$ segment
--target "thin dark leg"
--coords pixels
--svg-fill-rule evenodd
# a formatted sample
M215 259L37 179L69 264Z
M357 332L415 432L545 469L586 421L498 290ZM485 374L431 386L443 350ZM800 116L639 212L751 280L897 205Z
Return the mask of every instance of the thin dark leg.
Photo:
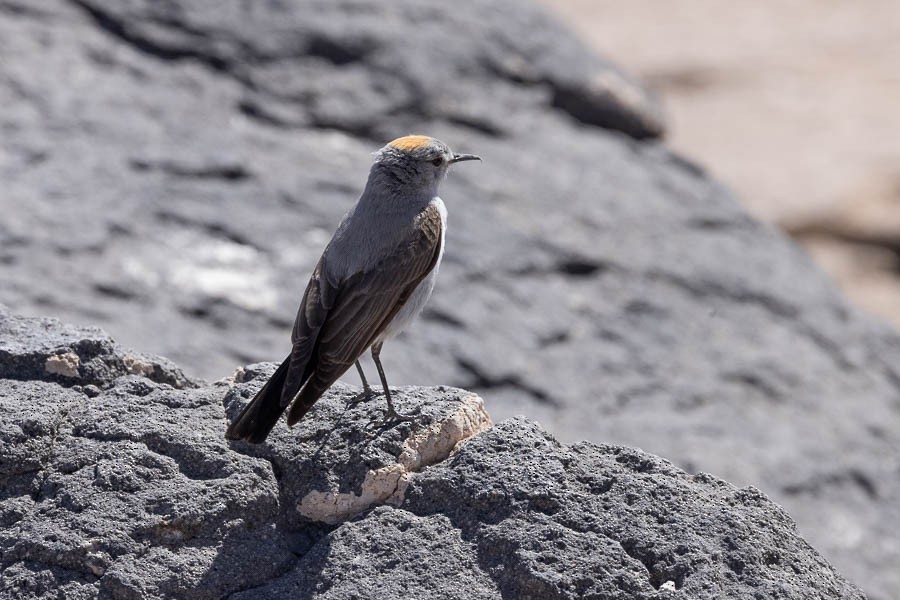
M409 421L414 419L414 417L397 413L393 405L389 388L380 359L380 354L383 343L379 342L372 346L371 350L371 354L377 368L381 381L387 402L388 406L387 412L385 418L398 421Z
M355 363L358 373L363 385L365 397L366 401L370 400L372 395L371 389L368 383L363 370L358 359Z

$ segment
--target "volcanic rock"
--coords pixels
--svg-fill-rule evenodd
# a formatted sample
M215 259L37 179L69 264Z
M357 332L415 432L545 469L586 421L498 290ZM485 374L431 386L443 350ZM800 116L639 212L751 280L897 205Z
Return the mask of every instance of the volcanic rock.
M91 395L43 377L0 380L0 594L3 598L351 598L368 597L465 598L760 598L865 598L801 538L788 514L753 487L738 488L707 474L689 475L666 461L636 449L587 443L563 446L536 423L517 417L493 426L478 395L452 388L399 388L395 401L418 418L409 423L385 423L382 396L365 401L359 389L337 384L292 431L280 422L263 445L224 440L228 420L258 391L276 366L269 363L241 368L234 377L195 389L178 389L142 375L121 375ZM18 325L22 353L39 351L60 335L31 318ZM86 329L87 340L102 334Z
M191 373L215 381L240 365L284 359L288 351L290 325L307 278L336 224L361 191L372 151L396 136L419 131L441 138L457 151L479 153L485 162L454 170L441 190L449 211L446 255L433 299L420 322L381 354L392 385L449 385L480 394L495 420L526 414L564 442L582 440L644 448L691 472L709 472L741 486L755 485L794 516L804 537L877 599L900 597L900 549L893 534L900 525L900 337L855 309L784 235L748 216L724 187L654 137L664 129L654 97L529 3L510 0L462 0L454 3L318 1L248 3L240 1L0 0L0 300L19 315L53 315L81 325L101 325L123 344L168 357ZM102 392L109 377L89 348L42 349L26 369L61 384L77 372L89 394Z

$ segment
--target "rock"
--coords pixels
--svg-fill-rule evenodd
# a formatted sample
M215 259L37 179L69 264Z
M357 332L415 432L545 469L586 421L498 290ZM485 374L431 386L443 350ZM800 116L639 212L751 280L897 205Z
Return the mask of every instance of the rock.
M691 598L801 598L811 594L837 598L865 597L832 572L821 556L809 555L789 516L754 488L739 489L704 473L692 477L667 462L634 449L585 443L564 447L536 424L514 418L472 438L454 456L412 476L400 510L380 508L333 531L324 547L314 547L288 574L263 587L236 596L244 600L289 596L335 598L374 597L379 589L396 597L635 598L665 598L672 588ZM343 453L324 448L316 468L342 472L346 465ZM465 576L464 585L447 589L445 577L455 581ZM310 465L302 465L300 471L309 475Z
M260 584L283 570L294 558L274 524L278 508L278 483L266 462L230 451L222 436L223 414L221 404L223 385L181 391L142 377L123 376L94 399L47 381L0 380L0 478L3 482L0 506L0 543L3 573L0 595L25 598L66 596L91 598L182 597L216 598L242 586Z
M0 0L0 180L1 301L20 314L53 314L73 323L100 325L124 344L167 356L194 373L216 380L242 364L283 359L301 290L332 231L361 189L372 151L394 136L422 131L484 158L483 166L453 172L441 191L449 210L447 250L435 294L422 320L381 354L392 385L445 384L479 393L497 421L525 413L566 442L582 439L645 448L690 472L705 471L742 485L755 484L796 518L802 535L878 598L900 597L900 550L890 532L900 528L900 338L854 309L783 235L747 216L723 187L652 137L661 127L652 98L528 3L472 0L432 6L410 1L383 3L292 3ZM68 386L106 385L107 375L87 375L91 354L53 346L28 363L29 371Z
M197 382L187 377L180 368L167 359L123 349L99 328L70 326L52 318L29 318L12 315L5 306L0 305L0 378L34 381L53 381L73 385L85 386L85 393L96 395L97 387L108 385L115 379L126 374L142 375L158 383L165 383L177 388L196 387Z
M282 503L295 508L285 525L292 526L307 522L336 524L379 504L401 505L411 476L432 464L445 460L462 442L492 425L481 398L466 391L441 388L401 388L401 401L414 401L422 408L418 417L424 421L414 428L409 424L401 424L385 432L377 431L382 419L370 417L375 408L360 400L359 390L338 384L331 391L344 402L334 401L316 403L318 418L303 421L298 431L279 426L268 436L273 443L260 446L242 442L235 444L240 451L267 459L282 476ZM253 386L238 384L225 399L232 418L236 417L239 407L237 398L250 399L274 371L268 364L263 372L257 364L245 369L244 382L253 382ZM321 466L323 452L329 452L331 469L325 472ZM381 405L374 398L371 403Z
M635 449L586 443L565 447L538 425L520 417L493 426L480 397L459 389L407 387L395 390L397 404L418 416L414 422L385 425L382 395L362 403L360 389L337 384L292 431L280 422L264 445L224 441L226 424L259 389L277 365L270 363L244 367L240 377L193 389L177 389L142 375L121 375L91 396L36 373L37 379L0 379L0 596L26 598L270 598L414 597L419 598L667 598L678 592L694 597L865 598L800 537L787 514L754 488L739 489L706 474L690 476L663 460ZM41 338L24 336L20 345L41 348Z
M480 566L476 547L462 537L462 533L448 518L438 515L419 517L405 510L382 507L374 510L363 519L346 523L329 535L327 543L321 543L311 549L288 574L262 587L236 594L234 600L305 597L326 599L383 597L388 598L432 598L489 600L502 597L500 588Z
M789 516L753 487L739 489L707 474L688 475L666 461L634 449L585 443L564 447L533 422L513 418L471 441L452 459L414 479L403 508L419 514L445 514L477 546L482 566L495 576L506 596L526 598L598 597L607 598L665 597L662 587L674 588L689 598L804 597L812 588L835 597L857 597L860 593L829 574L823 559L807 555Z
M487 83L491 91L518 105L522 112L536 107L557 109L585 123L617 129L636 137L656 137L664 129L657 100L626 74L591 53L558 24L530 4L508 12L501 5L483 0L470 1L465 11L449 5L422 6L411 1L393 3L380 9L376 28L370 11L360 11L352 1L318 5L298 3L248 11L235 1L214 12L188 3L163 6L151 1L123 4L104 0L76 0L102 30L144 53L167 60L192 59L246 86L248 93L239 107L248 117L269 122L335 128L358 136L385 137L374 124L403 114L410 125L425 119L444 119L496 135L509 131L509 113L504 111L484 112L481 104L471 104L465 99ZM249 174L238 165L230 171L234 180ZM244 24L240 29L221 29L222 22ZM175 174L182 170L176 164L165 162ZM270 114L268 106L274 104L280 115ZM172 26L173 17L188 27ZM401 72L394 70L399 63L408 68Z

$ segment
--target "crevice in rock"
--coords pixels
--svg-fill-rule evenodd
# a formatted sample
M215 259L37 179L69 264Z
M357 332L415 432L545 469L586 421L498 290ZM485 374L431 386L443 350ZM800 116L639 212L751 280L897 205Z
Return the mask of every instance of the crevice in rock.
M221 223L196 219L168 210L160 210L155 212L154 217L159 221L163 223L172 224L192 229L200 230L214 238L224 240L236 244L254 249L262 252L262 249L257 246L251 241L243 235Z
M458 329L466 329L466 323L449 313L433 307L426 307L422 313L422 317L424 320L442 324Z
M187 479L195 481L209 481L221 478L218 473L211 475L203 472L204 468L210 467L212 471L217 471L221 465L212 464L204 462L204 455L202 451L197 451L187 444L176 445L160 437L156 438L144 435L134 436L113 434L109 435L98 435L78 429L72 432L72 438L80 438L107 443L116 443L123 442L141 444L151 454L172 460L180 473ZM179 452L173 451L177 447Z
M600 262L589 259L576 257L572 257L561 261L556 265L556 271L565 275L575 277L586 277L601 273L606 269L606 266Z
M826 474L807 481L783 486L782 491L789 496L800 495L808 495L815 496L821 494L827 487L850 485L857 488L870 500L878 500L880 496L876 482L864 472L855 468L849 468L845 471Z
M668 162L680 170L685 172L698 179L706 179L708 176L705 168L696 162L679 153L670 150L666 152L666 157Z
M891 231L866 231L846 225L836 219L826 220L818 222L804 223L796 225L790 225L785 229L793 238L801 240L814 240L818 238L827 239L861 248L875 248L888 251L900 259L900 236ZM897 260L892 271L900 271L900 260Z
M229 61L222 57L204 53L198 50L203 44L192 44L179 47L162 45L135 32L126 23L91 3L85 0L69 0L72 4L85 12L101 30L129 45L141 52L162 60L172 61L192 59L206 65L216 71L230 73L232 66ZM166 22L162 24L170 27L177 26L187 33L197 37L204 38L205 33L192 31L178 23Z
M307 124L305 120L300 117L292 121L289 117L277 114L263 104L252 99L243 99L237 103L237 110L246 117L266 126L273 127L280 129L289 128L300 128Z
M614 540L618 542L624 552L630 557L642 564L646 570L649 579L652 585L658 589L662 582L658 583L654 583L655 557L652 552L648 552L640 547L640 542L633 540Z
M830 357L833 362L842 369L847 369L852 368L853 364L848 357L843 347L814 327L806 323L794 320L792 323L797 331Z
M154 161L138 158L131 158L128 164L137 171L158 171L172 176L193 179L218 179L230 182L236 182L254 178L254 174L243 165L235 163L227 164L191 165L183 164L173 160L162 160Z
M309 38L305 50L305 55L322 58L337 66L341 66L361 61L374 49L374 42L352 45L346 43L342 40L330 37L321 32L313 32Z
M470 379L462 384L456 385L456 387L478 391L509 387L527 394L539 403L559 408L560 402L542 390L524 383L518 375L511 374L498 377L489 375L485 372L473 361L457 356L456 364L470 375Z
M616 269L617 267L608 262L589 257L576 255L566 251L549 248L544 248L551 253L560 257L546 264L536 263L529 263L510 268L501 268L491 271L471 271L466 273L465 278L470 281L481 281L495 278L499 273L516 277L543 277L549 275L560 275L564 277L575 279L585 279L600 276Z
M660 109L654 106L656 102L652 94L624 75L608 66L595 77L594 81L579 80L574 83L559 80L554 77L518 69L511 69L493 60L481 60L481 65L490 75L520 87L543 87L547 90L548 106L564 113L583 124L621 132L636 140L643 140L662 137L665 128ZM522 61L529 61L529 57L521 56ZM514 53L516 49L509 47L510 54Z
M60 430L65 422L69 421L69 414L76 402L68 402L61 409L50 430L48 445L46 454L40 458L40 469L38 475L39 479L36 482L31 498L34 503L32 513L38 511L38 504L44 499L43 494L44 485L52 474L54 469L52 464L56 455L56 448L60 435Z
M571 330L558 330L542 336L538 337L538 343L541 348L546 348L560 344L563 344L569 341L571 337Z
M776 317L792 320L796 319L800 311L797 307L787 303L767 294L746 289L731 289L719 282L712 280L691 280L676 274L655 270L650 270L643 275L649 280L663 282L681 290L696 298L717 297L737 303L754 304L759 306Z
M549 81L552 92L550 106L563 112L582 123L607 129L620 131L637 140L641 140L659 137L662 133L661 124L649 122L638 113L629 113L616 106L607 105L587 96L583 90L569 87Z
M607 535L606 537L617 541L627 555L641 563L646 570L651 585L658 590L665 584L674 585L676 590L683 587L685 578L689 574L680 569L672 567L667 568L658 566L665 561L650 548L644 547L641 541L632 539L622 540L616 540Z
M884 374L886 378L890 381L892 385L896 390L900 390L900 374L897 373L892 365L883 365L881 370ZM900 398L894 403L894 407L900 410Z
M448 115L443 115L442 119L451 124L472 130L490 137L499 138L504 136L506 132L495 124L485 119L480 119L473 116L455 115L452 114Z
M328 119L315 115L311 115L311 120L308 125L309 127L321 130L336 131L361 139L370 141L379 140L380 136L376 134L376 130L377 124L373 123L369 124L358 123L352 124L340 121Z
M38 18L49 18L49 14L36 8L35 7L8 0L0 0L0 13L21 17Z
M116 300L123 300L130 301L138 298L139 294L133 290L126 287L113 283L103 283L99 282L92 286L93 290L99 294Z
M711 231L719 231L729 229L746 229L748 222L726 218L709 217L705 216L692 218L685 222L686 226L692 229Z
M722 380L731 382L756 389L767 399L775 403L782 403L785 399L782 392L758 374L751 371L731 371L722 374Z

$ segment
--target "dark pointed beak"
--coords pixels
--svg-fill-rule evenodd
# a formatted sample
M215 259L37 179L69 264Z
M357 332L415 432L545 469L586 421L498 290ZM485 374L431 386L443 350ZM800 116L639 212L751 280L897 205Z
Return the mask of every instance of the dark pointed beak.
M471 154L454 154L450 161L451 164L459 162L475 160L482 160L479 156Z

